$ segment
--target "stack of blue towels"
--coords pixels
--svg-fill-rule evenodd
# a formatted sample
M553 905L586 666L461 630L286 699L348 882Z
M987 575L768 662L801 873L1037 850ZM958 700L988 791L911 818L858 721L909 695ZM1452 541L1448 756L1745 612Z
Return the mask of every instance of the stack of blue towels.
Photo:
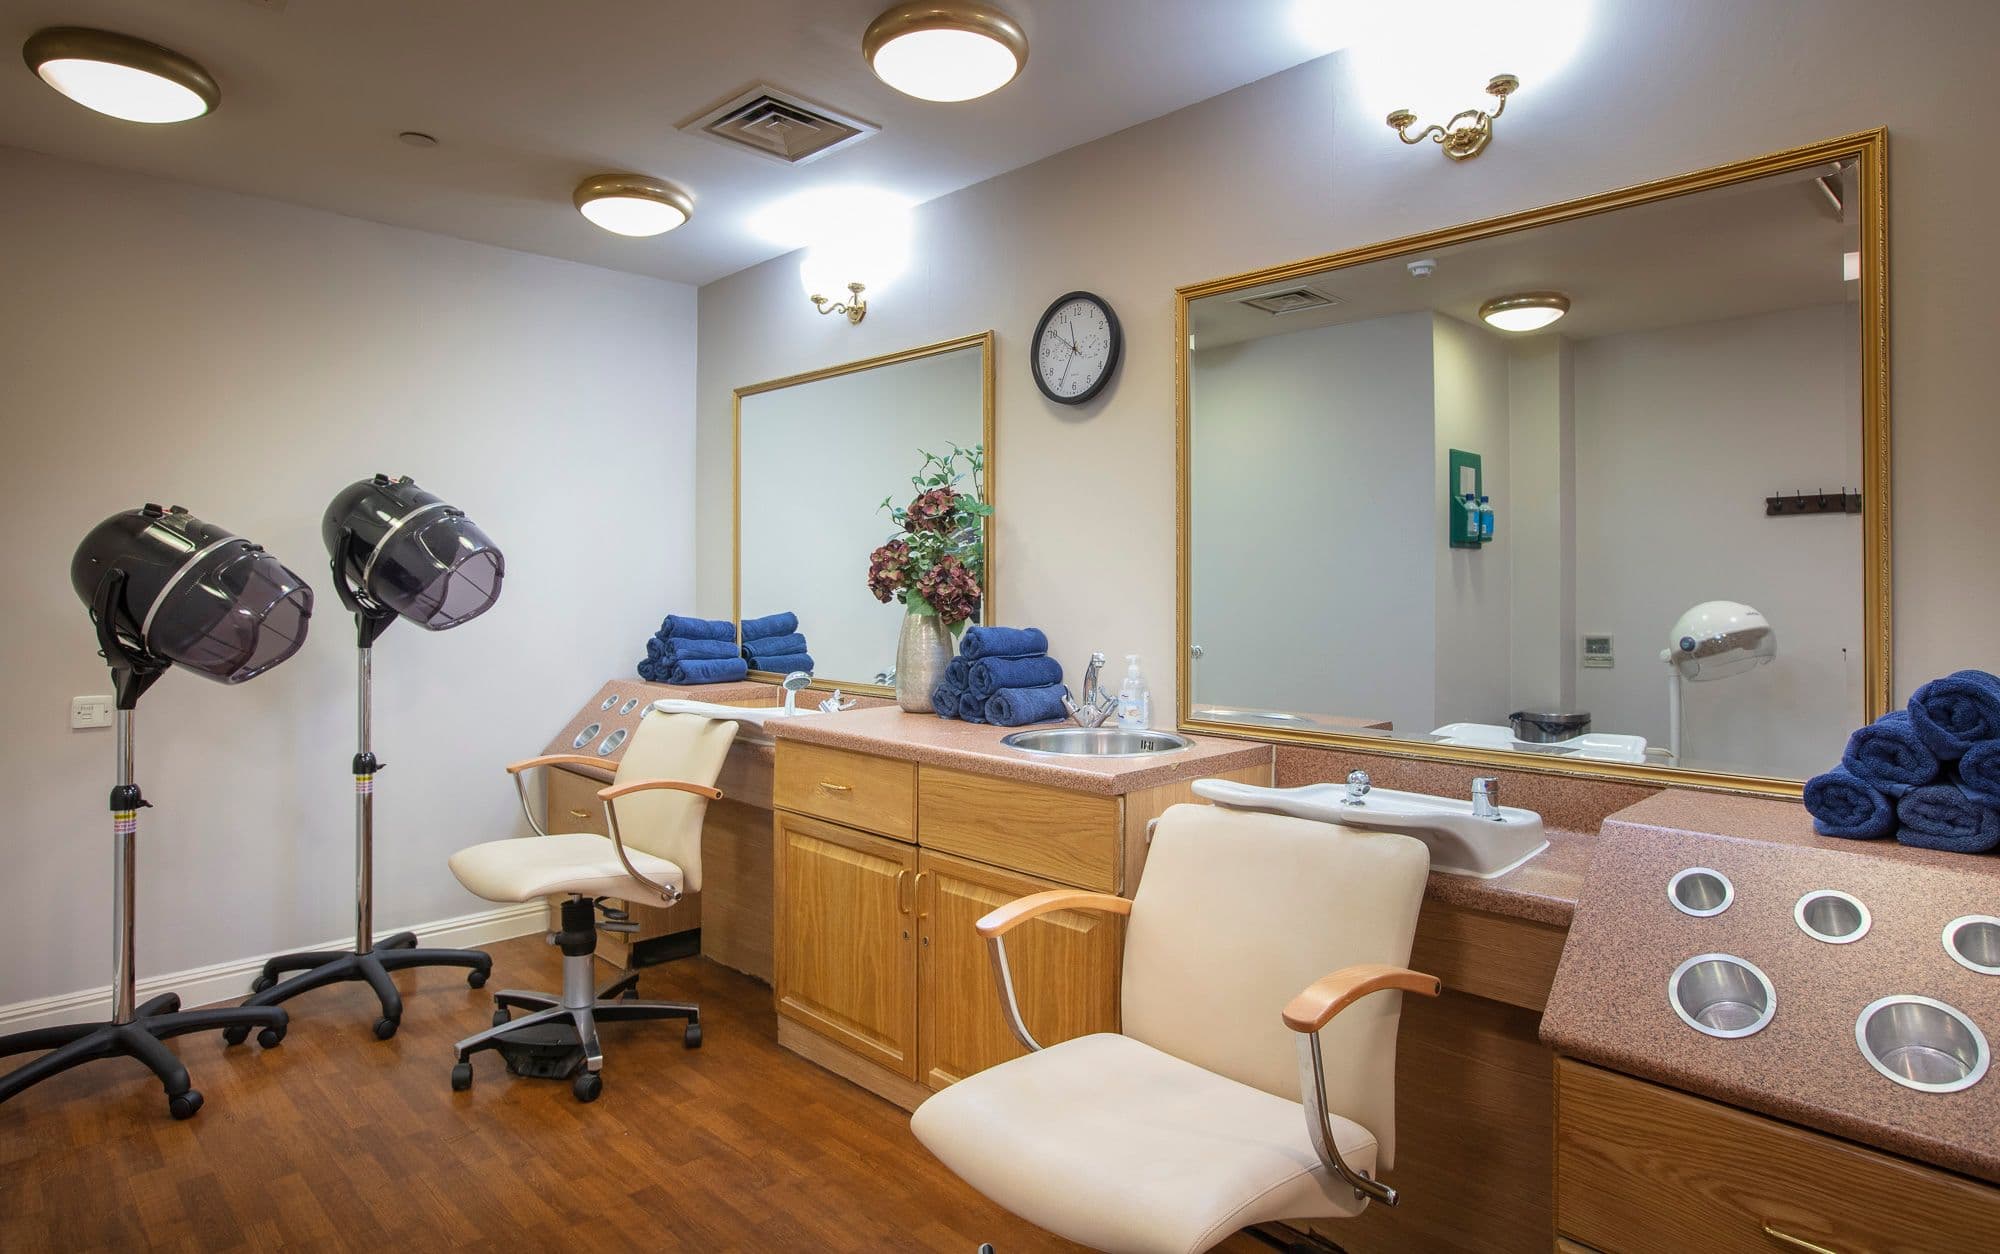
M749 667L738 653L735 624L727 620L709 620L669 614L658 632L646 642L646 657L638 663L638 675L649 682L694 685L740 681L746 677Z
M1012 727L1065 718L1061 665L1048 655L1046 634L1036 628L970 627L964 632L959 655L949 663L944 681L931 693L934 712L940 717Z
M807 650L806 637L798 631L798 618L794 613L785 612L741 621L742 655L750 668L761 671L785 673L815 670L814 662Z
M1917 688L1906 709L1894 711L1851 735L1839 766L1807 782L1803 799L1821 835L1858 839L1894 837L1905 845L1952 852L1983 853L2000 848L2000 677L1979 670L1963 670Z

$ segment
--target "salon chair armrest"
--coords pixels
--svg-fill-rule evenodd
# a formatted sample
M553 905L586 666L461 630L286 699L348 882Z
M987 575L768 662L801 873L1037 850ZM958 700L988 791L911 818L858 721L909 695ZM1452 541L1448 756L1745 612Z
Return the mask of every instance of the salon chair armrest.
M1049 890L1019 898L994 909L977 921L975 927L978 934L987 940L997 987L1008 1026L1018 1041L1032 1053L1042 1048L1029 1032L1022 1018L1013 986L1004 940L1005 934L1021 924L1044 914L1067 909L1088 909L1121 916L1130 916L1131 900L1109 894L1079 890Z
M722 792L714 787L681 781L650 779L613 785L598 791L597 795L604 804L608 831L618 857L628 875L651 888L670 905L681 899L682 891L678 887L661 884L638 871L631 861L622 840L617 814L616 802L619 798L642 792L663 790L685 792L711 801L722 798Z
M573 754L558 754L535 757L507 765L504 769L513 776L539 767L554 766L579 766L602 770L613 770L617 764L602 758Z

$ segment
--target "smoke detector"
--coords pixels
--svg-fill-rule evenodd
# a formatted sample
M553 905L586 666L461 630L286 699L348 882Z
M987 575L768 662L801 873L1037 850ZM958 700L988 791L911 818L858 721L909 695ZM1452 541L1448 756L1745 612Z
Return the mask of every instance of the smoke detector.
M1420 258L1406 263L1406 267L1410 275L1414 278L1428 278L1434 273L1438 265L1434 258Z

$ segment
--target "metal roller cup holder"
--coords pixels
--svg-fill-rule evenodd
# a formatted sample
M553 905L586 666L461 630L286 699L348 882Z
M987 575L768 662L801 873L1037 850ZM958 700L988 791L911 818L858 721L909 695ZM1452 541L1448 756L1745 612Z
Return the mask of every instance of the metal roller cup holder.
M1838 890L1820 889L1807 892L1798 899L1793 912L1795 921L1801 930L1814 939L1828 944L1847 944L1858 940L1867 934L1872 925L1872 917L1866 905L1852 895Z
M608 756L622 745L630 733L627 728L619 728L610 733L598 747L597 752L598 756L603 757Z
M572 749L581 749L598 736L602 728L602 723L594 722L588 725L572 740Z
M639 704L639 699L635 697L627 700L619 710L618 712L620 716L625 716L629 715L636 709Z
M1704 918L1720 914L1732 905L1734 892L1732 882L1720 872L1708 867L1690 867L1677 872L1667 884L1667 893L1670 903L1678 910L1690 916Z
M619 702L619 695L614 693L606 697L600 706L600 710L609 710Z
M1694 956L1679 964L1668 981L1668 999L1677 1016L1692 1029L1715 1038L1732 1039L1750 1036L1770 1023L1776 1008L1776 995L1770 980L1758 967L1736 956L1719 952Z
M1979 974L2000 976L2000 919L1990 915L1965 915L1954 919L1945 925L1941 939L1947 954L1961 965Z
M1913 995L1892 995L1876 1000L1862 1011L1855 1023L1856 1044L1865 1059L1879 1073L1899 1085L1924 1093L1952 1093L1972 1086L1986 1074L1990 1059L1987 1041L1973 1022L1958 1009L1935 999Z

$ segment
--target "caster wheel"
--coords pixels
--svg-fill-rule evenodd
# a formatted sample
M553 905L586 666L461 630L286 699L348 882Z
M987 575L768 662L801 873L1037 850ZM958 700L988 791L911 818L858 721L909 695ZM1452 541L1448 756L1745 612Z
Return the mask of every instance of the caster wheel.
M268 990L275 985L276 981L275 977L267 973L263 973L254 978L250 986L252 994L259 994Z
M278 1047L283 1041L287 1033L287 1028L280 1026L268 1026L260 1030L257 1040L260 1047L267 1050Z
M638 999L639 993L636 985L628 988L622 992L621 997L623 1000L634 1001Z
M182 1121L192 1118L201 1110L204 1100L202 1094L194 1089L189 1089L183 1093L170 1096L169 1101L170 1113L175 1120Z
M222 1034L226 1044L231 1046L240 1045L247 1038L249 1029L241 1026L224 1029Z
M574 1097L580 1102L587 1103L595 1101L600 1095L602 1090L602 1078L597 1072L584 1071L574 1080L572 1087Z
M469 987L476 989L483 987L488 981L488 972L474 968L468 973L467 980Z
M684 1031L684 1047L690 1049L699 1049L702 1044L702 1028L698 1022L690 1022Z
M456 1092L462 1092L467 1090L472 1086L473 1074L472 1067L469 1061L461 1061L452 1068L450 1075L451 1089Z
M395 1036L399 1026L399 1019L395 1018L382 1017L377 1019L373 1025L374 1036L379 1040L388 1040Z
M492 1025L496 1027L503 1026L512 1020L509 1010L504 1007L499 1007L492 1014Z

